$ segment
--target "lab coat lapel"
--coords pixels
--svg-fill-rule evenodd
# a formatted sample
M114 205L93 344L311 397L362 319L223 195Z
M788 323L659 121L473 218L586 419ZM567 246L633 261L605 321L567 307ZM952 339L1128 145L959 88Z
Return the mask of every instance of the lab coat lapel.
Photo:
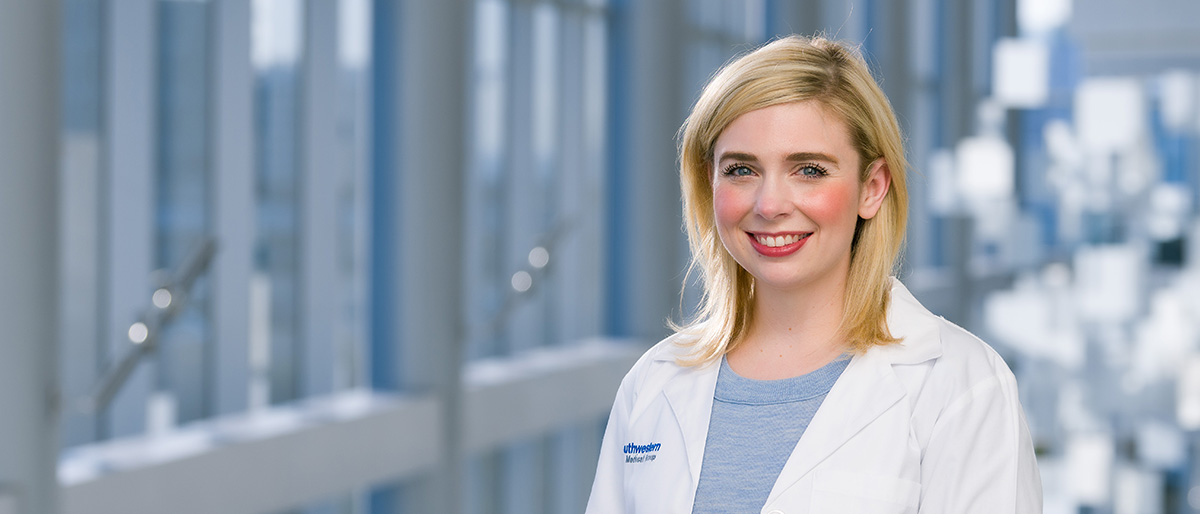
M917 364L941 356L941 346L937 318L921 306L903 284L893 278L887 320L891 336L901 339L899 343L874 348L855 356L829 392L787 461L768 498L768 505L790 487L803 478L856 434L905 397L906 389L894 370L893 365Z
M685 446L688 466L692 480L691 484L693 496L700 476L701 466L705 448L719 366L709 364L696 368L691 368L673 378L664 388L664 393L681 430Z
M891 369L889 361L872 352L868 352L854 357L828 394L794 449L778 478L767 500L768 505L789 487L803 478L856 434L904 397L904 388Z

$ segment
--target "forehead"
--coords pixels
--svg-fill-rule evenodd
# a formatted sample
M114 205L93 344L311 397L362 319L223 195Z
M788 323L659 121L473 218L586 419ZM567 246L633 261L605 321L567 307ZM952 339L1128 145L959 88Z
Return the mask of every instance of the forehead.
M847 125L839 116L819 102L811 100L770 106L745 113L736 118L720 133L714 146L713 160L720 160L722 154L734 152L752 154L762 159L798 153L821 153L834 156L843 166L857 162L857 154L852 144Z

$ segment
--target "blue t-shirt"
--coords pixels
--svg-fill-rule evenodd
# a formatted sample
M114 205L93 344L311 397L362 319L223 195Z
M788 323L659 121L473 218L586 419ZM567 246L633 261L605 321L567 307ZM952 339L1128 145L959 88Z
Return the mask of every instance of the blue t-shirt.
M755 380L739 376L722 357L718 376L700 477L693 508L693 514L758 512L763 506L779 474L823 400L850 361L850 355L843 355L821 368L801 376L778 380Z

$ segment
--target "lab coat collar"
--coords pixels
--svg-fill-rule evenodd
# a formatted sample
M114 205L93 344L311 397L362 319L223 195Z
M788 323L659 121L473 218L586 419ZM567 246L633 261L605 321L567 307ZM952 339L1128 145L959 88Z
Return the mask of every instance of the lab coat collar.
M942 352L940 333L941 319L925 309L902 283L893 277L887 317L887 324L892 336L902 341L897 343L873 348L867 353L877 353L888 362L895 365L909 365L916 364L940 357Z

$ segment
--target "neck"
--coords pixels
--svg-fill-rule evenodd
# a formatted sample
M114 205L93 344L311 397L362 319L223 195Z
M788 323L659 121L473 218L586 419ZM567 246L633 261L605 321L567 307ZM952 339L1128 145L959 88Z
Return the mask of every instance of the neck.
M838 274L828 280L822 280L797 289L779 290L756 287L751 324L739 343L727 356L730 365L738 373L749 378L764 379L786 378L803 374L819 368L844 352L845 346L840 330L846 281L845 275Z
M822 284L800 291L756 290L752 323L748 333L756 336L760 343L769 346L777 344L782 340L805 346L818 346L835 342L843 311L845 279Z

